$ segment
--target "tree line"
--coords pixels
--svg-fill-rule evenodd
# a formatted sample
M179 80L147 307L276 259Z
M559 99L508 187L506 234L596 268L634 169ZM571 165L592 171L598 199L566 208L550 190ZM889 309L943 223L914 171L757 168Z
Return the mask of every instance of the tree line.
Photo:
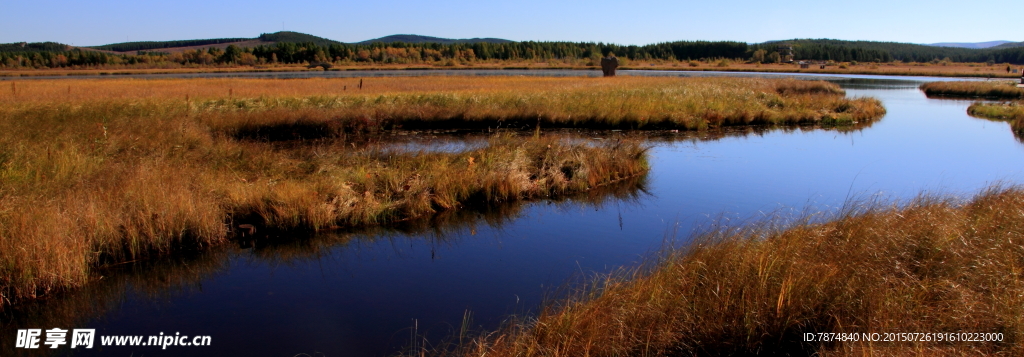
M66 50L67 46L53 43L39 44L0 44L0 68L55 68L115 65L235 65L349 63L405 64L496 60L507 61L595 60L610 53L631 60L687 60L728 59L761 62L778 62L784 58L786 50L780 56L780 46L791 46L794 60L819 60L871 62L921 62L943 60L958 62L990 62L1024 64L1024 47L980 50L879 42L824 40L793 40L749 45L741 42L723 41L676 41L639 46L584 42L563 42L455 43L451 44L429 43L386 43L360 44L301 42L280 42L252 47L228 46L224 49L214 47L171 53L148 51L139 51L133 54L114 54L82 49Z

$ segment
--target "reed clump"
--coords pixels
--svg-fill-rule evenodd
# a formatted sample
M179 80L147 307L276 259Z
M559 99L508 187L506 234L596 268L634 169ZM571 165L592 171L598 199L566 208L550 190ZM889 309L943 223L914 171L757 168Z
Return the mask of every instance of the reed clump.
M923 84L920 87L928 96L944 96L999 99L1024 99L1024 88L1017 87L1015 82L1010 81L951 81L947 82L931 82Z
M741 229L715 229L682 248L669 250L648 267L610 276L543 310L535 320L525 320L461 346L455 354L467 356L784 355L861 356L977 355L1020 356L1024 350L1024 188L990 189L968 201L922 197L903 205L868 203L852 206L824 224L809 218L781 229L771 222ZM876 342L856 341L804 342L803 334L823 332L872 333L924 332L1002 333L1002 342Z

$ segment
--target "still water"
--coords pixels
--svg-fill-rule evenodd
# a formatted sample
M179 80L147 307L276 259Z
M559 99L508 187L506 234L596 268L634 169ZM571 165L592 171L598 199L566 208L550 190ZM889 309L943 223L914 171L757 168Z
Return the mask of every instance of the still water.
M916 87L923 81L939 79L847 75L858 80L840 80L850 97L869 96L883 100L889 114L871 126L850 132L817 129L753 130L662 136L651 140L651 171L645 179L562 200L539 200L451 213L399 226L356 232L337 232L306 238L237 245L195 255L122 266L104 271L102 280L77 292L41 303L25 305L0 320L0 355L13 351L15 328L95 328L98 335L210 335L210 347L97 347L92 350L76 349L74 355L133 356L221 356L244 355L275 356L377 356L395 353L426 337L432 344L458 330L467 317L475 330L495 329L510 315L529 316L546 298L572 282L637 264L666 244L681 244L694 230L712 223L740 224L775 214L837 210L849 197L906 200L926 192L967 196L993 184L1024 184L1024 144L1012 134L1008 124L969 117L965 112L970 101L926 98ZM460 144L447 142L441 148L458 150ZM72 354L66 345L57 354ZM408 141L402 145L431 145ZM480 140L460 145L482 145Z

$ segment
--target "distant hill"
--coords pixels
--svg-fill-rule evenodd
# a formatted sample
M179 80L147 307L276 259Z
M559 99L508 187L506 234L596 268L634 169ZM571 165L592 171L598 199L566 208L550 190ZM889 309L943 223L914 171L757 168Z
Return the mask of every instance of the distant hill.
M378 42L389 43L393 42L416 43L438 43L445 44L468 43L509 43L514 42L509 40L494 38L481 38L459 39L452 39L418 35L406 34L400 34L398 35L392 35L355 43L356 44L364 45Z
M282 31L273 33L264 33L255 38L228 38L162 41L145 41L118 43L87 47L89 49L120 52L146 51L177 52L185 50L212 47L224 48L231 44L249 47L260 45L268 45L279 42L296 43L314 43L319 46L344 45L345 43L308 34L289 31ZM358 45L365 45L377 42L434 43L448 44L463 43L509 43L514 41L491 38L452 39L415 35L392 35L375 39L354 43ZM16 49L12 47L9 51L27 51L27 49ZM52 50L59 50L54 46Z
M221 38L217 39L180 40L172 41L149 41L129 42L110 44L99 46L92 46L87 48L100 50L121 52L136 51L141 51L174 48L179 47L188 47L210 45L238 42L252 40L248 38Z
M1010 42L1002 44L992 47L994 49L1013 48L1020 47L1024 47L1024 42Z
M169 52L174 52L185 49L194 49L208 47L226 47L231 44L242 46L252 46L262 44L270 44L278 42L292 42L296 43L311 42L321 46L328 46L334 44L343 44L340 42L302 33L286 31L272 33L265 33L256 38L229 38L159 41L148 41L128 42L86 47L90 49L120 52L159 50Z
M68 50L72 47L65 44L53 42L29 43L22 42L18 43L12 43L0 44L0 52L30 52L53 51L64 51Z
M829 39L793 39L784 41L773 41L754 46L759 48L766 44L772 46L766 49L773 50L774 44L783 43L793 45L796 58L818 60L855 61L873 61L880 60L884 62L892 60L898 60L910 62L924 62L948 57L955 61L977 61L977 54L987 49L977 49L950 47L943 47L909 43L869 41L853 41Z
M1005 41L999 40L1001 41L975 42L977 43L960 43L948 42L927 44L928 46L947 47L968 48L977 49L990 48L999 46L1011 42L1009 41Z
M344 44L344 43L303 33L287 31L278 32L269 34L262 34L256 39L267 42L284 42L299 43L312 42L320 46L328 46L336 44Z

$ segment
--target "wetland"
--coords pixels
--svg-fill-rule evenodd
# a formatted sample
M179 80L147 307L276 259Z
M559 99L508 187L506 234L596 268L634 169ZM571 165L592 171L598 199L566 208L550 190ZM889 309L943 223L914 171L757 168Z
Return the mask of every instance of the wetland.
M173 330L214 337L215 343L187 354L380 355L433 347L448 338L506 327L509 316L534 317L578 283L647 263L666 247L684 246L714 225L739 227L770 217L801 217L808 211L834 218L853 197L907 203L923 193L970 196L997 184L1014 185L1024 180L1024 152L1009 123L974 119L966 113L971 101L927 98L917 87L928 78L822 77L833 82L733 78L656 78L628 76L612 80L546 77L484 78L485 89L460 77L375 78L357 95L353 79L309 79L260 84L258 79L153 79L110 83L92 80L18 81L5 101L4 177L5 299L22 300L5 308L0 334L33 326L96 327L100 334L154 334ZM106 346L89 354L179 354L183 351ZM10 254L26 244L40 244L29 257ZM256 228L251 234L236 231L242 223ZM343 211L345 201L365 209Z

